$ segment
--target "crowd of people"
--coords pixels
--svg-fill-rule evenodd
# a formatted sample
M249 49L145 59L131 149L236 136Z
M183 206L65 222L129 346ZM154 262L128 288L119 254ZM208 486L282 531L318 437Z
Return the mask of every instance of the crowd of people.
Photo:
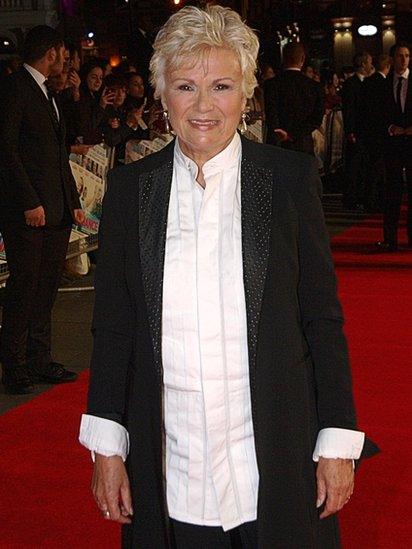
M371 54L364 52L355 55L352 66L344 66L338 74L330 63L324 62L320 68L309 61L302 43L291 43L284 48L282 69L276 69L268 63L262 63L258 71L258 85L252 98L248 100L243 129L259 124L259 133L247 135L269 143L315 155L325 190L343 193L343 205L346 209L365 211L370 213L381 212L388 206L387 219L384 241L390 244L389 249L397 248L392 226L397 224L403 168L409 175L410 137L408 131L390 140L389 126L409 127L410 97L407 93L409 49L406 44L396 45L389 54L378 55L374 63ZM143 75L148 75L148 67L142 68L139 73L135 66L126 59L113 68L106 59L92 58L82 62L80 51L73 44L67 43L62 73L49 77L48 85L58 101L66 123L66 142L69 152L83 154L94 144L103 142L116 150L115 163L124 162L126 141L137 139L153 139L169 130L165 125L160 102L154 100L152 88ZM401 94L401 121L396 118L397 93L388 83L404 73L404 90ZM18 63L14 60L2 64L3 76L18 70ZM385 183L387 172L390 176L391 191ZM389 159L389 148L399 160Z
M412 98L409 73L410 49L406 43L399 43L393 46L388 54L380 54L373 64L373 58L367 51L354 55L353 67L345 67L341 78L334 70L329 69L317 73L310 64L305 66L305 51L300 43L286 45L283 52L283 68L278 74L264 83L266 142L294 150L316 155L325 186L342 193L343 208L370 213L384 212L383 239L376 243L379 252L396 252L398 248L398 229L403 191L406 184L408 197L407 231L408 247L412 247Z

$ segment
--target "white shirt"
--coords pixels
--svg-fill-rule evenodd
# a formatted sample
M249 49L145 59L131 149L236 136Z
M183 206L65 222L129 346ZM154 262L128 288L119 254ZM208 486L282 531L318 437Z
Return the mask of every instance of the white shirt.
M393 75L393 90L395 101L397 101L397 89L399 78L401 77L403 78L400 96L401 100L401 109L403 113L404 111L408 87L409 67L401 74L394 72Z
M48 101L48 91L47 87L44 83L48 80L43 74L36 69L30 65L24 62L23 66L31 75L39 86ZM57 114L57 118L60 119L60 117L57 105L55 100L53 97L53 105Z
M168 216L163 292L162 354L164 371L167 499L170 516L180 521L213 526L222 525L226 530L256 518L258 475L254 443L249 382L246 313L242 268L240 186L241 142L236 133L228 147L205 164L202 171L206 184L204 191L196 181L198 166L181 152L178 141L175 147L174 170Z
M221 526L226 530L256 519L259 478L255 453L249 384L246 309L243 284L241 242L241 205L240 182L241 142L237 133L228 147L204 165L205 191L196 183L197 165L182 153L176 139L174 167L168 216L163 289L162 348L165 398L166 464L167 500L169 515L177 520L200 525ZM101 418L83 415L80 440L89 449L107 455L121 455L125 460L128 443L127 432L122 426ZM363 446L364 434L356 431L330 428L320 431L314 454L315 461L319 456L358 459ZM116 449L116 437L120 445Z

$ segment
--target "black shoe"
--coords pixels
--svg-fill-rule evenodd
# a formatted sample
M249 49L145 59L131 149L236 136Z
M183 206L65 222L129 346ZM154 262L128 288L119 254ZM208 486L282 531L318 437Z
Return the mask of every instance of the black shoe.
M34 392L34 387L32 381L28 375L27 370L25 367L14 368L5 370L3 365L3 374L2 381L4 385L6 394L17 395L21 395L30 394Z
M362 213L364 212L364 207L362 204L354 202L343 202L343 208L346 210Z
M377 243L376 241L376 246L379 251L385 253L397 252L398 248L397 244L384 241L378 241Z
M38 367L33 367L30 372L31 380L35 383L45 383L56 384L72 382L76 381L78 377L77 373L70 371L64 368L63 365L55 362L52 362L47 365L40 368Z

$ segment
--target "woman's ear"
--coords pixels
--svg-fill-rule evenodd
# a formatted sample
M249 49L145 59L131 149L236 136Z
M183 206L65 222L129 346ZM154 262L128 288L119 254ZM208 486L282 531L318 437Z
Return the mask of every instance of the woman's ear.
M54 63L56 60L57 56L57 52L56 48L52 47L47 52L47 57L49 62Z
M242 113L245 109L247 104L247 100L246 96L243 96L241 105L242 105L241 107Z

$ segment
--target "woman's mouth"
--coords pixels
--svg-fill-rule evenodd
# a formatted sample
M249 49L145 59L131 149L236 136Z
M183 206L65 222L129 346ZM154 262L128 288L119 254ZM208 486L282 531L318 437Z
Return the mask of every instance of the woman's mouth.
M201 130L208 130L212 128L217 126L220 122L217 120L197 119L189 119L189 123L194 127Z

